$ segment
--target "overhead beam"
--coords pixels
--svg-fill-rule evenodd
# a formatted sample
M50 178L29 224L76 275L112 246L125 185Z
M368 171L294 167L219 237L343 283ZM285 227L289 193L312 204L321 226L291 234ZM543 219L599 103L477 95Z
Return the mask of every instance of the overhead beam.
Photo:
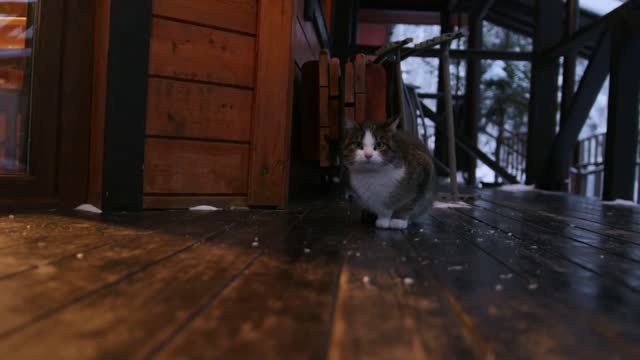
M421 11L395 10L365 9L361 9L359 13L359 22L386 24L403 24L426 25L440 25L440 16L439 12ZM458 25L459 20L462 25L466 25L468 16L463 13L461 20L459 16L451 16L451 24Z
M622 17L625 17L625 13L631 12L638 8L638 0L631 0L607 14L599 18L588 25L583 27L576 32L569 38L565 40L559 41L547 50L540 54L541 57L546 58L556 58L563 56L572 51L578 50L581 48L596 35L609 25L614 24Z
M450 52L450 57L454 59L468 59L491 60L518 61L531 61L533 57L533 53L527 52L499 51L485 50L452 50ZM437 49L426 49L412 56L414 57L433 58L438 58L441 52ZM357 47L357 52L369 55L374 55L376 51L379 47L362 45ZM412 51L412 48L403 48L400 52Z
M559 131L553 142L552 149L548 159L545 175L538 180L538 187L545 190L558 191L568 191L569 168L574 148L580 133L585 123L609 72L610 65L611 39L610 33L603 34L584 74L579 84L578 90L571 98L566 120L561 126Z
M610 83L605 160L603 198L607 200L623 199L628 200L633 200L637 157L639 116L640 75L637 68L640 63L640 34L630 31L630 26L637 26L631 20L626 27L624 23L619 23L613 31L612 50L610 68Z
M556 129L556 117L558 109L558 103L557 99L558 89L559 63L558 58L543 58L536 56L532 64L531 89L529 108L526 177L527 184L533 184L538 183L543 173L553 141ZM563 0L537 0L535 5L535 32L533 42L533 49L535 54L540 54L549 47L561 40L563 33Z
M481 20L486 16L488 12L495 2L495 0L485 0L474 12L474 17Z

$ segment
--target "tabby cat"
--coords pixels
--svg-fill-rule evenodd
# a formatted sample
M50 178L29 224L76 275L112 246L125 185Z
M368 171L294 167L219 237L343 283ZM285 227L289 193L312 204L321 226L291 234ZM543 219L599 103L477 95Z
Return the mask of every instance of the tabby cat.
M401 118L397 117L382 124L349 122L342 148L342 161L347 170L348 181L356 199L363 208L377 215L376 226L383 229L406 229L411 221L415 221L431 207L435 179L432 158L423 143L418 139L396 128Z

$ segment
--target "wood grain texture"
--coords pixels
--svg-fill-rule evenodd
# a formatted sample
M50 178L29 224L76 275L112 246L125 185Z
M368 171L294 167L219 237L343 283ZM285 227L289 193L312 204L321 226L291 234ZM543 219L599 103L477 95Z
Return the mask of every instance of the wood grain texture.
M256 33L257 13L257 0L154 0L153 15L157 15L174 18L206 25L212 26L254 34Z
M329 102L329 121L330 135L332 139L337 140L340 138L340 129L341 125L340 112L340 103L339 99L331 99Z
M638 255L632 231L609 232L621 218L631 223L640 221L638 209L603 204L592 199L538 192L515 193L481 190L464 206L433 208L423 221L404 231L382 231L360 218L360 208L348 202L323 195L291 205L289 210L253 210L212 212L160 211L98 215L58 211L0 214L0 268L12 261L24 270L0 278L0 359L64 358L251 359L573 359L640 359L639 290L629 287L639 279L640 262L630 260ZM579 218L586 212L593 216L589 221Z
M160 75L184 79L220 83L248 87L254 87L256 41L253 37L155 18L152 25L149 73L153 75Z
M208 85L152 78L149 82L147 123L147 134L152 135L239 141L250 141L253 95L253 91L213 85Z
M202 205L207 205L221 208L238 207L247 207L247 196L145 196L143 201L145 209L184 209Z
M329 62L330 60L328 50L324 49L320 51L319 60L319 87L329 87L330 78L329 71Z
M287 202L289 172L291 115L292 111L294 66L291 31L294 17L294 4L290 1L279 0L274 3L261 1L259 7L258 51L255 104L251 153L249 196L250 205L276 206L284 207Z
M357 95L356 93L355 112L355 116L356 122L361 123L367 121L366 115L367 113L367 94L362 93L362 94L358 93Z
M319 149L318 157L320 166L323 167L327 167L331 165L331 163L329 160L329 148L327 142L327 138L330 134L330 129L327 127L321 127L319 130L319 140L318 138L319 145L318 149Z
M341 74L340 69L340 62L338 58L331 58L329 64L329 79L330 97L336 97L340 95L340 78Z
M358 54L355 58L354 65L355 81L354 85L354 89L355 93L366 93L367 90L366 85L366 58L364 54Z
M318 94L319 98L318 102L318 106L319 126L329 126L330 119L329 116L329 88L325 87L320 87Z
M107 79L107 65L109 43L110 7L110 0L96 0L95 16L96 22L95 28L94 51L93 82L90 150L88 197L88 202L101 208L102 196L103 157L104 145L104 134L106 103Z
M355 81L354 64L350 62L345 65L344 78L344 102L348 104L354 103L355 99Z
M179 140L153 139L151 138L146 140L145 157L144 193L199 194L241 194L247 192L247 173L249 158L249 145L202 142Z

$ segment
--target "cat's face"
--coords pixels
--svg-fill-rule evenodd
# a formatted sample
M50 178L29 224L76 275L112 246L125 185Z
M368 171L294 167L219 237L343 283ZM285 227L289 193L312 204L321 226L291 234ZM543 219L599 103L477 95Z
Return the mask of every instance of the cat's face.
M383 166L392 164L396 158L396 155L393 142L393 136L397 122L394 121L383 124L377 124L369 123L359 124L352 127L345 137L342 150L343 163L349 168L374 169Z

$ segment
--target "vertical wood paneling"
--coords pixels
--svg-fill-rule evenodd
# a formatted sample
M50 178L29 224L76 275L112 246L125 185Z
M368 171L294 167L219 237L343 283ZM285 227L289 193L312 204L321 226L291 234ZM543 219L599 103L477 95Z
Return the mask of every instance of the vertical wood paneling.
M292 38L291 34L294 15L294 1L279 1L275 3L261 0L259 6L258 51L256 89L250 172L249 201L250 205L285 206L287 200L289 163L289 142L291 119L294 63L292 53Z

